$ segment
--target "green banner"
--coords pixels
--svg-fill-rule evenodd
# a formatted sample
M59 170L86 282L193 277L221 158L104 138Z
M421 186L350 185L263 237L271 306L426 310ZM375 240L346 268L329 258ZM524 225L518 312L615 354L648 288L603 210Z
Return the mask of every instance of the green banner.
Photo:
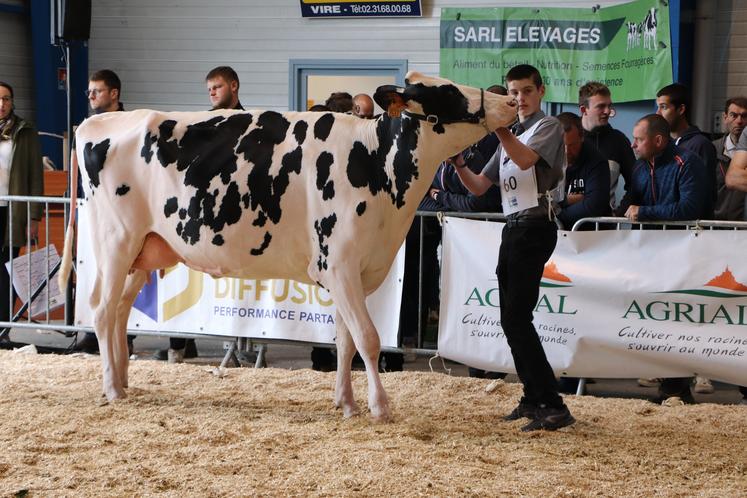
M546 87L545 101L578 103L578 88L590 80L602 82L609 86L615 102L623 102L653 99L658 89L672 82L669 12L665 2L658 0L640 0L603 8L508 8L442 9L440 29L440 75L459 83L482 87L502 82L509 69L518 64L532 64L540 70Z

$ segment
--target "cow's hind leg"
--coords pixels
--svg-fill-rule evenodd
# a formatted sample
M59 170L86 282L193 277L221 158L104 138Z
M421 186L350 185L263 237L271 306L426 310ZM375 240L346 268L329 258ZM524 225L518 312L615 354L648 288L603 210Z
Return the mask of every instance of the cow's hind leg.
M337 356L337 365L335 399L335 405L342 409L344 418L348 418L358 414L359 410L354 398L351 375L351 369L352 359L355 353L355 347L349 330L339 310L336 314L336 334Z
M334 289L330 289L338 311L348 328L356 347L365 363L368 383L368 405L374 420L382 422L391 421L391 414L386 393L383 387L378 371L378 359L380 351L380 339L365 304L365 298L360 275L338 267L337 270L329 270L332 275L332 281L336 284Z
M144 284L147 280L148 272L143 270L134 270L126 279L122 296L117 306L116 321L113 340L114 348L114 354L116 369L120 376L120 380L124 388L128 388L128 377L129 355L127 340L127 323L132 306Z

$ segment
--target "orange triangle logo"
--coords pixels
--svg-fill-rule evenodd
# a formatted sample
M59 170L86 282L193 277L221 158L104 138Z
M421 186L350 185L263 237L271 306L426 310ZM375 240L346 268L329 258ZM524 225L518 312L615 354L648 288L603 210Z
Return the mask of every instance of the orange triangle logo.
M555 262L551 261L545 266L543 273L542 278L555 281L563 282L572 283L571 279L564 274L560 273Z
M731 271L727 267L724 272L706 283L705 286L715 287L728 290L737 291L747 291L747 286L737 282Z

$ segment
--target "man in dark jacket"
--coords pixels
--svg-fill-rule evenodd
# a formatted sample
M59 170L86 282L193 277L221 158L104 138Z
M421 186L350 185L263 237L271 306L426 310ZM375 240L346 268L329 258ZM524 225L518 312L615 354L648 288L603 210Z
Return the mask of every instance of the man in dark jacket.
M609 123L609 119L615 115L609 88L602 83L591 81L582 86L579 90L579 108L586 141L599 151L602 156L608 161L610 173L609 199L611 207L616 207L620 202L616 195L619 177L623 176L626 192L630 182L635 158L632 151L630 142L624 133L612 127Z
M657 114L650 114L640 119L635 125L633 133L634 140L632 146L637 158L634 168L629 195L630 204L621 206L625 211L625 216L632 221L660 221L691 220L703 218L710 209L710 192L706 178L705 168L699 157L675 145L669 136L670 130L667 121Z
M608 216L611 211L609 203L610 170L607 161L596 149L592 144L585 140L581 120L576 114L565 112L556 116L563 126L566 157L566 199L560 203L562 210L558 216L564 228L570 230L578 219L590 217Z
M747 126L747 97L739 97L727 99L723 117L726 134L713 142L717 155L718 167L716 172L717 178L718 195L715 210L715 219L722 220L743 221L745 217L745 192L726 187L725 178L733 155L742 132Z
M711 194L707 208L704 212L703 218L712 218L717 195L717 188L716 171L717 167L716 150L711 142L697 127L689 123L689 116L691 104L690 92L684 85L676 83L664 87L657 92L657 113L666 119L670 127L671 137L676 145L697 155L704 162L707 186Z

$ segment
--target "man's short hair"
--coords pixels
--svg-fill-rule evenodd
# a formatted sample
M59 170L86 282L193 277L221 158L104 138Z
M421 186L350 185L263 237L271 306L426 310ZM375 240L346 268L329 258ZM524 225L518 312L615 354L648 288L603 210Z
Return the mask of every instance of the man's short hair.
M747 109L747 97L743 96L737 96L728 99L725 104L724 113L728 113L728 110L731 105L735 105L743 109Z
M498 84L494 84L487 88L486 91L492 93L505 96L509 94L508 93L507 89L503 86Z
M536 87L539 89L543 84L542 78L539 72L535 67L528 64L520 64L510 69L506 75L506 80L507 82L524 79L531 78Z
M108 69L104 69L95 72L90 76L89 81L101 81L111 90L115 89L119 91L120 96L121 98L121 83L120 79L117 74L113 71Z
M232 67L228 66L218 66L209 71L205 78L206 82L215 78L220 77L228 83L235 82L237 83L237 90L240 85L239 77L236 72Z
M308 110L308 111L313 112L326 112L330 110L328 107L322 104L316 104L311 106Z
M670 127L665 118L657 114L649 114L637 120L636 125L643 122L647 123L647 135L650 136L661 135L668 139L670 136Z
M576 128L583 137L584 132L581 119L579 116L574 113L570 112L562 112L557 117L563 127L564 132L569 132L572 128Z
M9 91L11 99L15 98L14 97L14 92L12 86L6 82L0 81L0 87L4 87L5 88Z
M353 107L353 99L352 95L346 92L333 92L324 103L330 111L335 112L346 113L352 111Z
M691 98L689 89L686 86L679 83L674 83L664 87L657 92L656 96L660 97L664 96L668 97L670 102L677 108L681 105L685 105L685 117L689 119L691 103Z
M608 87L603 83L595 81L589 81L579 88L579 106L583 106L588 107L589 99L593 96L599 95L605 97L611 97L611 93Z

